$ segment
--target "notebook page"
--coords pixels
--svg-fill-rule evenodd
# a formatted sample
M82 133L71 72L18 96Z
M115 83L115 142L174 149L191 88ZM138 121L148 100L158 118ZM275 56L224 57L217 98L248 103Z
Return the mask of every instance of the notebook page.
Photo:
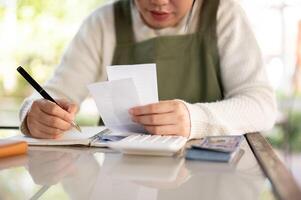
M30 145L52 145L54 146L59 145L57 146L64 145L88 145L90 141L91 136L92 137L101 131L105 129L105 127L101 126L103 127L81 127L82 131L82 133L79 132L75 129L74 128L66 132L61 138L55 139L38 139L22 135L15 136L8 139L15 140L26 141Z

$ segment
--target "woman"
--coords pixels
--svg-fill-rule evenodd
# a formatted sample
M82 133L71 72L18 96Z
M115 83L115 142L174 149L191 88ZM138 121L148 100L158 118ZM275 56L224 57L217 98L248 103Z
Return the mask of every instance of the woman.
M100 8L94 12L86 19L65 53L61 62L52 79L46 84L45 88L49 93L57 98L68 98L69 102L61 99L60 103L63 109L48 101L40 99L37 94L25 100L20 113L21 125L22 132L38 138L56 138L71 127L70 122L74 117L78 106L88 93L86 87L89 83L106 80L106 66L124 64L157 63L158 86L160 102L133 108L129 111L134 121L141 124L152 134L164 134L181 135L191 138L197 138L208 135L227 134L241 134L246 132L267 130L274 124L276 108L274 94L267 80L258 46L242 10L235 0L123 0Z

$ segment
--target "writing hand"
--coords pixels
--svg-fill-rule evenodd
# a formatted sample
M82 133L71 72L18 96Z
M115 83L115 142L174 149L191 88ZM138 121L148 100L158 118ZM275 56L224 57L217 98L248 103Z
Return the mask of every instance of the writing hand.
M27 115L26 120L27 126L31 136L38 138L50 139L54 139L60 137L62 133L68 130L72 127L71 123L75 117L75 115L78 109L77 105L66 100L55 100L60 106L50 101L43 99L38 100L34 101Z

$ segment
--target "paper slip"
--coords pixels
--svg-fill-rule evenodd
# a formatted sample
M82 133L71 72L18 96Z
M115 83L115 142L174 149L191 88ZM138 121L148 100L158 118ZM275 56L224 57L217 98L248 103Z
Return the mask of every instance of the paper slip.
M121 79L112 81L95 83L88 86L90 92L96 103L99 112L105 124L105 126L113 131L117 131L136 132L145 132L143 127L136 123L132 122L130 115L128 111L130 108L141 105L136 88L132 79Z
M128 112L130 108L141 105L144 105L158 102L158 96L156 68L156 64L142 64L140 65L129 65L109 66L107 69L108 77L109 81L105 82L95 83L88 86L91 94L95 101L101 116L106 126L114 132L135 132L139 133L146 132L142 126L136 123L132 122L131 118Z
M109 81L122 79L127 78L132 78L137 89L138 95L141 101L142 105L159 102L158 101L158 94L157 81L156 68L156 64L141 64L137 65L125 65L111 66L107 67L108 79Z

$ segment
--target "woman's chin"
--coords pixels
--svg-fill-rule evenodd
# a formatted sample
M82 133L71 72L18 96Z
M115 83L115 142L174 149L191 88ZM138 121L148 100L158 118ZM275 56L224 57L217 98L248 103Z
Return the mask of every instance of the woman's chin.
M152 28L155 29L162 29L175 26L176 24L177 23L173 23L169 21L162 21L158 22L160 21L150 20L152 21L147 22L147 25Z

